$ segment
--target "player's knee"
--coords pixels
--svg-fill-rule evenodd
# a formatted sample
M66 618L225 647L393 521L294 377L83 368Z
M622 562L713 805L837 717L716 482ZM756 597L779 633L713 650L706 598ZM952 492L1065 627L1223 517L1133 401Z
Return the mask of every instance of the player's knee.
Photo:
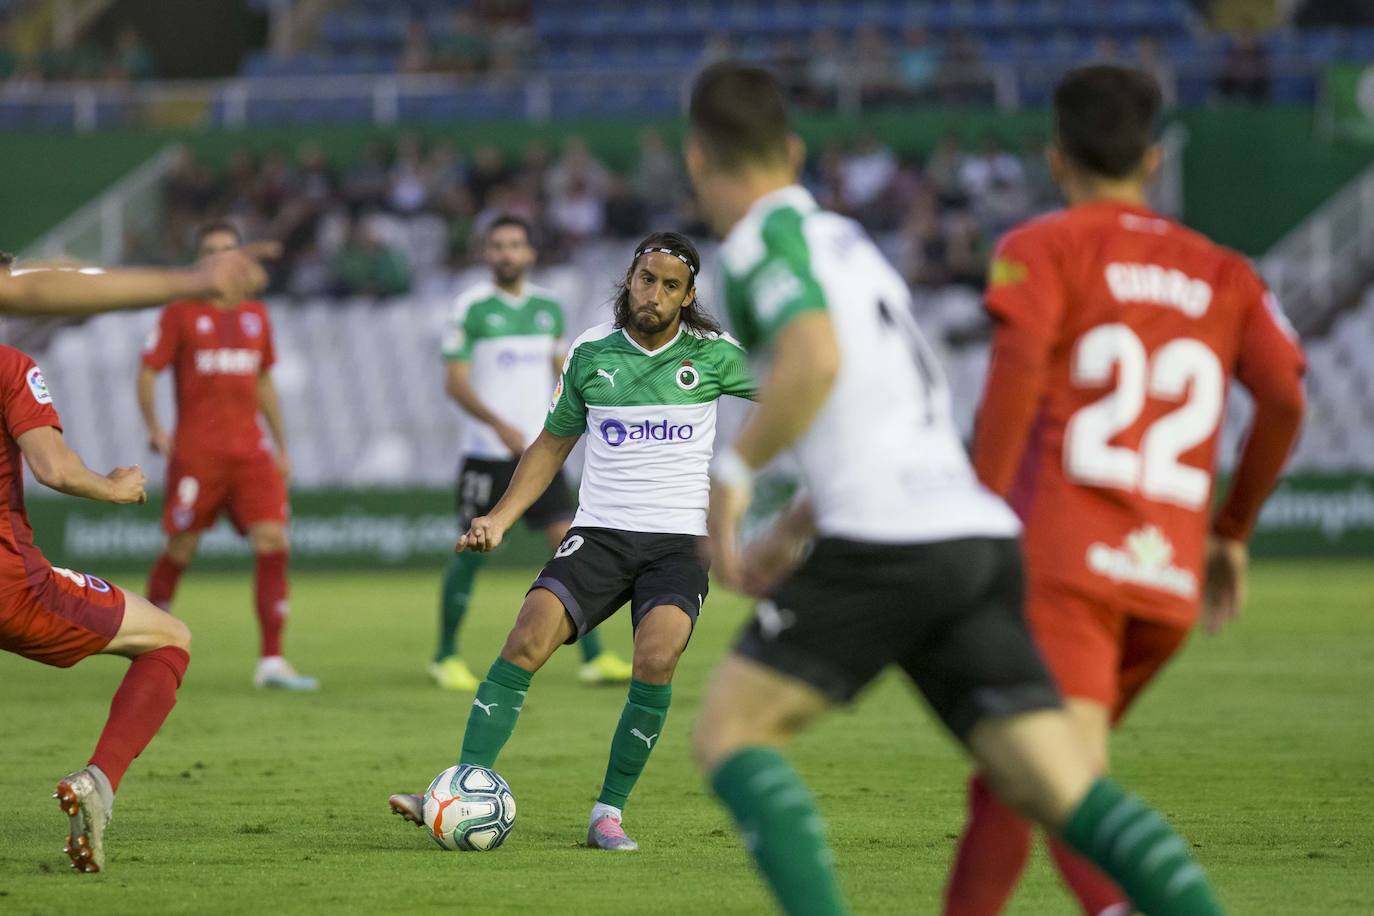
M528 671L536 671L543 665L551 653L542 634L534 627L523 623L517 623L508 636L501 653L504 659Z
M191 648L192 636L190 629L182 620L167 614L168 621L166 631L164 635L165 646L177 648L189 653Z
M636 649L633 660L633 676L637 680L649 683L668 683L674 673L680 654L669 647L661 646L652 646Z
M288 548L289 544L286 530L284 526L273 525L256 528L250 533L250 542L255 553L260 554L285 552Z
M187 535L175 535L168 539L166 547L166 553L174 562L181 566L187 566L193 561L198 543L198 538Z

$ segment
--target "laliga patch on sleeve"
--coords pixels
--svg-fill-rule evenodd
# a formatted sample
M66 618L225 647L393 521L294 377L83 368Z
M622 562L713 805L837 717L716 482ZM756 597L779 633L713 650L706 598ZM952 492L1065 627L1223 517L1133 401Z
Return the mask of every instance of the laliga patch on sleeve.
M465 340L464 329L459 325L455 323L447 326L444 331L441 342L441 348L444 353L456 354L462 350Z
M990 266L988 282L989 286L1014 285L1022 282L1028 277L1028 267L1022 262L1000 256L994 258Z
M27 372L26 380L30 390L36 402L40 404L52 404L52 397L40 369L36 365Z
M562 377L560 377L557 384L550 403L549 410L551 412L556 408L563 392L563 382Z

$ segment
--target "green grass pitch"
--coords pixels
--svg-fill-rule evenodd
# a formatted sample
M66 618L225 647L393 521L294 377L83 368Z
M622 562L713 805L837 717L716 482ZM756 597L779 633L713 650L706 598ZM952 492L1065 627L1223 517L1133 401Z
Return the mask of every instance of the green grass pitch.
M626 825L644 849L636 855L606 855L580 846L624 692L576 685L574 650L563 651L535 678L529 702L500 766L519 800L519 820L508 845L492 854L446 854L386 811L389 792L419 788L454 759L470 698L432 689L424 674L434 623L436 574L297 575L287 644L293 660L325 683L319 695L266 694L250 687L255 636L248 577L189 574L177 606L196 632L190 675L167 726L125 779L108 840L109 863L101 876L75 875L61 852L65 824L49 795L57 777L85 762L125 663L97 658L67 672L0 655L0 799L0 913L191 913L760 913L769 905L737 839L690 765L687 736L707 675L747 612L745 601L714 594L681 666L666 732L626 812ZM1116 773L1185 831L1235 914L1368 913L1374 881L1374 575L1367 563L1264 563L1254 570L1251 607L1242 623L1218 640L1199 636L1141 705L1114 746ZM793 756L822 801L846 889L858 913L934 913L961 816L965 764L901 681L890 676L850 711L837 713L799 743ZM464 655L480 673L496 652L530 574L493 570L480 577ZM1011 913L1062 914L1074 911L1038 851ZM606 626L609 645L627 652L630 628L624 614Z

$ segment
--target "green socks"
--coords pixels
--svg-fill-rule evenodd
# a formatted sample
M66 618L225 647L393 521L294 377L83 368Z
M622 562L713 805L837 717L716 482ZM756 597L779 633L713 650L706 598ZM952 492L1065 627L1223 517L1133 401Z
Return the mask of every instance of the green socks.
M589 662L596 658L604 650L598 633L594 628L578 641L578 645L584 662Z
M781 754L771 748L753 747L738 751L717 769L711 781L713 790L736 819L746 845L772 889L783 911L791 916L833 916L846 912L821 820L809 791Z
M1147 914L1175 914L1179 916L1218 916L1224 912L1200 865L1193 858L1185 841L1155 812L1108 778L1097 780L1064 827L1063 838L1116 881L1138 909Z
M598 802L620 809L624 807L633 788L648 761L650 754L662 731L671 701L671 684L658 685L632 680L629 687L627 701L613 737L607 770Z
M459 762L491 768L504 745L513 732L533 674L498 656L491 666L484 681L480 684L473 702L461 748Z
M439 637L435 661L441 661L445 658L457 654L458 632L468 608L474 577L485 561L484 555L471 551L466 551L452 557L445 571L442 582Z

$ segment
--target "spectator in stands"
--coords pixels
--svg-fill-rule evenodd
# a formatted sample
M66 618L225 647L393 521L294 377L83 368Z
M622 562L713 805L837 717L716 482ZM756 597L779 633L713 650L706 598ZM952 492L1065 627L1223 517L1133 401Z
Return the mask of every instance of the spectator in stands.
M773 68L787 96L793 103L802 107L814 107L808 72L808 59L805 51L791 36L783 35L778 40L770 55Z
M398 139L388 180L387 205L390 210L402 216L414 215L427 207L429 202L430 188L418 137L408 132Z
M300 192L303 197L319 207L323 207L335 200L339 192L340 184L337 172L326 156L323 148L318 142L310 141L301 145L297 153L297 168L300 178Z
M1217 82L1217 91L1223 99L1253 103L1263 103L1269 101L1272 79L1268 55L1255 32L1248 28L1235 34L1227 51Z
M940 68L940 51L931 41L927 30L920 26L912 26L905 31L902 46L897 55L897 70L906 100L916 102L926 101L932 97L938 72Z
M995 183L1024 183L1024 174L1019 160L1007 151L995 137L990 136L985 138L978 154L965 157L959 169L959 182L963 191L977 206L991 191Z
M605 190L609 180L603 181L600 191L592 186L585 173L579 172L572 173L569 179L557 192L550 195L548 207L548 216L551 227L563 241L579 242L602 235L606 226L606 211Z
M898 85L897 63L885 36L875 25L865 25L856 30L852 55L855 61L855 72L860 84L860 102L863 107L881 106L890 103L896 96Z
M612 174L609 179L608 192L604 207L605 230L612 236L619 239L629 239L641 237L647 229L646 205L634 191L629 180L617 174Z
M435 144L429 151L425 158L423 170L430 194L432 208L444 215L450 215L458 205L456 195L465 190L466 173L456 147L452 141L445 140Z
M607 189L608 173L606 167L590 153L585 140L575 134L565 141L561 157L549 170L546 176L544 191L550 203L561 198L568 198L575 183L579 184L579 193L584 193L603 200Z
M834 29L826 28L814 32L812 36L808 75L813 103L822 108L834 108L837 104L842 86L847 77L846 71L847 63L838 33Z
M646 207L649 219L655 224L666 224L673 221L684 191L681 169L677 157L668 148L660 132L651 128L640 133L639 157L632 179L633 190Z
M969 32L957 31L950 36L941 59L941 65L937 75L937 83L941 100L948 104L986 104L991 102L994 94L990 74L983 61L977 38Z
M1039 212L1059 206L1061 202L1060 193L1050 172L1046 152L1046 139L1036 131L1027 131L1022 138L1022 144L1019 156L1021 168L1025 178L1030 212Z
M356 221L348 242L335 261L335 280L333 292L338 295L388 296L401 294L409 290L411 282L410 269L404 258L397 249L385 243L374 220L364 217Z
M1106 33L1100 33L1093 41L1092 62L1099 64L1114 64L1124 62L1120 44L1114 36Z
M105 75L107 80L117 82L150 79L156 76L156 63L152 52L143 42L137 30L130 26L126 26L118 33Z
M731 58L735 55L732 36L727 32L712 32L707 38L697 62L697 68L703 69L714 63Z
M403 73L421 73L433 69L433 63L429 33L424 20L416 18L408 22L404 41L398 63L398 69Z
M927 160L925 171L926 176L938 196L940 204L945 207L960 207L967 204L967 196L960 181L960 172L966 157L960 137L952 132L943 136Z
M485 68L489 53L489 47L482 29L471 10L459 5L450 16L448 29L436 36L432 53L432 64L435 69L462 74L474 74Z
M488 195L492 188L507 181L509 176L504 157L499 148L488 144L478 147L474 153L472 166L468 173L467 186L476 208L480 210L486 207Z
M346 174L343 185L345 200L353 212L382 206L389 182L389 154L386 144L380 141L373 141L366 146L360 159Z
M1164 55L1158 37L1151 35L1142 35L1137 40L1135 46L1135 65L1154 77L1160 88L1162 105L1165 110L1173 109L1177 104L1177 81L1175 71Z
M886 193L897 172L898 164L896 156L890 147L880 143L873 131L864 131L858 139L851 153L842 157L839 168L840 192L843 212L863 214Z

